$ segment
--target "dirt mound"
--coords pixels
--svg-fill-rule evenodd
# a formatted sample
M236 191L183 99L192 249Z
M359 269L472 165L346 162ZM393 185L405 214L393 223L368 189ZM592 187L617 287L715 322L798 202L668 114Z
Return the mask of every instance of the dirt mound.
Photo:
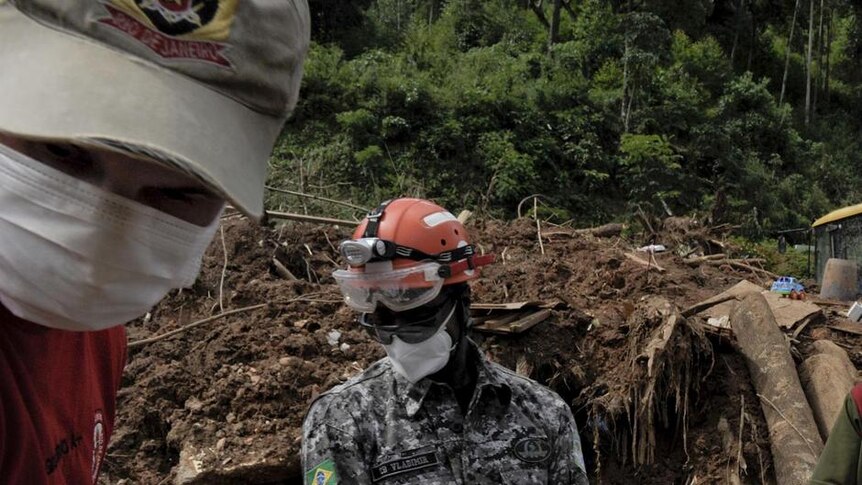
M474 286L474 302L557 300L565 303L551 318L519 336L474 336L490 357L553 388L573 404L590 470L609 483L684 483L723 480L736 459L719 429L729 428L735 438L743 416L745 473L753 483L771 475L766 426L741 357L728 347L714 346L679 316L673 331L663 338L670 314L719 292L745 276L712 266L690 267L674 252L656 254L654 263L623 238L598 238L556 228L539 244L534 221L488 222L470 228L481 251L497 253L499 263L488 268ZM241 219L229 219L205 256L202 274L194 287L166 298L149 316L128 326L130 342L140 341L223 312L264 304L198 326L166 339L132 347L120 397L117 427L104 468L102 483L256 483L300 483L298 454L301 422L311 398L385 355L353 322L354 315L345 309L330 274L340 264L335 245L350 234L347 229L296 224L261 229Z

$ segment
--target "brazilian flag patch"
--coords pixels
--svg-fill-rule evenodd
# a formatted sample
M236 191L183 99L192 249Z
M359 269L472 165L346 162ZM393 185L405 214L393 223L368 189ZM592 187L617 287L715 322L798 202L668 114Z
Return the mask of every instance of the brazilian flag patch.
M305 473L305 485L337 485L337 476L335 472L334 463L330 458L313 467Z

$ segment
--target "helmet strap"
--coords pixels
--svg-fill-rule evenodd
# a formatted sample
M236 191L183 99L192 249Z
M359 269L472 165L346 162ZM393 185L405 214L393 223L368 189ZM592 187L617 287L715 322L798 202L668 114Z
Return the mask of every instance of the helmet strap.
M380 220L383 216L386 208L394 199L390 199L383 202L366 216L368 222L365 229L363 237L366 238L377 238Z

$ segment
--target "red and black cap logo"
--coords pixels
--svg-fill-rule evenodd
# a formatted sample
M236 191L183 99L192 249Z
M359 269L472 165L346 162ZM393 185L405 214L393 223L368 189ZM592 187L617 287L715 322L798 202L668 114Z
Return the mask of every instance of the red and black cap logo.
M204 62L230 68L233 64L224 56L227 44L223 42L228 39L238 0L101 0L110 16L99 19L99 22L114 28L134 39L148 48L159 57L166 60L190 60Z
M219 7L219 0L133 0L141 11L159 31L167 35L176 36L191 33L210 23L214 19Z

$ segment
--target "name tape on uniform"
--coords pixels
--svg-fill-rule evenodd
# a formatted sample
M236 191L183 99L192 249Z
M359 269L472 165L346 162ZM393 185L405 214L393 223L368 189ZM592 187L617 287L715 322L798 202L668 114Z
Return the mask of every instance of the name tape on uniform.
M436 453L432 451L418 455L394 460L372 467L372 480L376 482L392 476L433 466L439 463Z

